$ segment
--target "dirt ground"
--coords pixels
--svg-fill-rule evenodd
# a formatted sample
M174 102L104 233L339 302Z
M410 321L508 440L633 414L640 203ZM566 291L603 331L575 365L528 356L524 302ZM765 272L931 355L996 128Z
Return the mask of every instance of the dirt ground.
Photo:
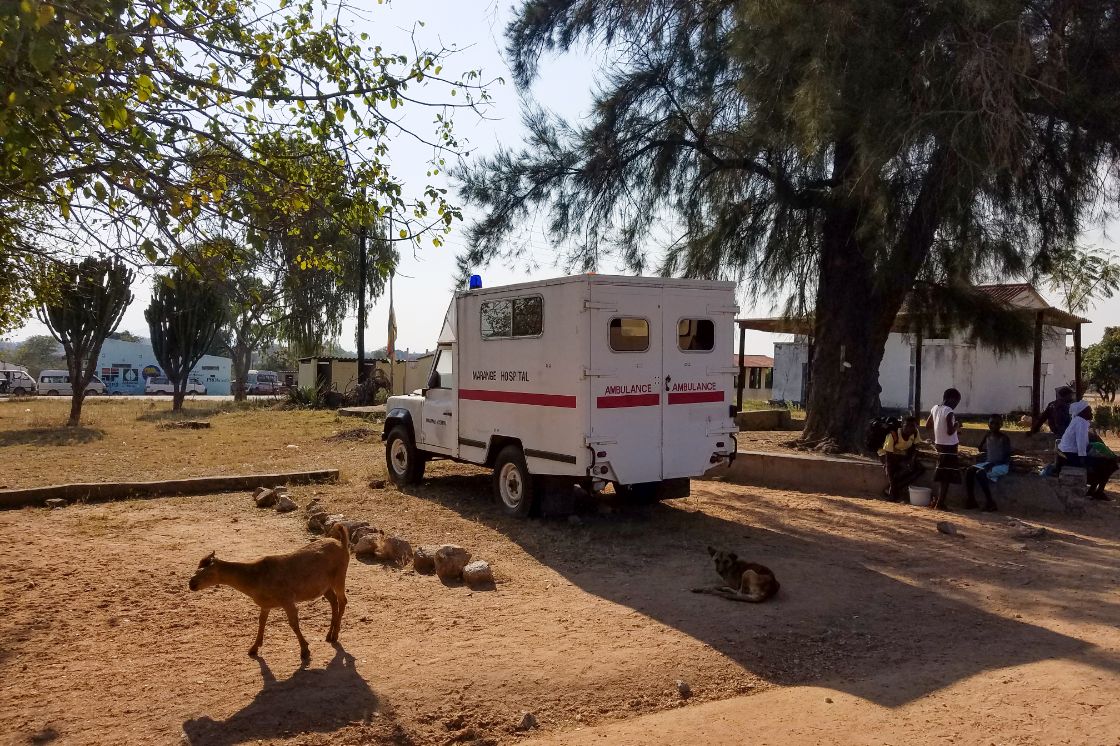
M313 660L301 668L297 644L282 614L272 614L259 660L245 655L255 632L256 606L229 587L190 593L186 582L205 553L237 561L297 547L310 538L298 515L257 510L245 493L0 512L0 743L18 743L367 744L524 743L576 744L877 743L1120 744L1120 506L1108 503L1085 518L1047 520L1044 539L1017 539L1004 516L950 515L959 535L938 534L930 511L879 502L694 481L693 496L649 508L584 509L578 519L509 520L490 501L488 474L470 467L433 463L423 484L407 492L369 486L385 476L376 428L318 413L251 410L213 414L211 431L164 430L153 413L126 402L100 405L90 425L102 434L78 443L54 433L52 403L35 403L30 414L0 402L0 483L13 486L185 473L235 473L243 469L342 467L342 483L293 489L301 505L316 495L330 508L421 544L457 542L496 568L496 590L475 592L397 568L352 560L348 580L349 603L337 648L323 641L330 613L323 600L300 609ZM687 591L717 581L704 550L712 544L774 568L783 590L772 604L739 604ZM527 710L541 726L527 735L514 729ZM18 434L36 417L37 441ZM676 681L687 681L693 696L682 699Z

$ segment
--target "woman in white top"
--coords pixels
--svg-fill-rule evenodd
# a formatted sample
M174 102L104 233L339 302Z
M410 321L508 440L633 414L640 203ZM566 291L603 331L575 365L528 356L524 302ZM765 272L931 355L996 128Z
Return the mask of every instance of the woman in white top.
M926 428L932 430L935 448L939 455L936 469L933 477L934 481L940 483L940 488L932 503L931 507L947 511L945 501L950 484L960 484L962 480L958 454L959 440L958 433L960 425L955 416L954 410L961 402L961 393L953 387L944 392L942 404L934 406L925 424Z
M1071 419L1059 443L1060 458L1058 466L1054 471L1055 475L1059 474L1062 466L1071 466L1085 468L1087 476L1087 497L1099 500L1109 500L1105 494L1105 486L1117 466L1115 458L1101 457L1094 455L1091 443L1093 439L1090 432L1090 425L1092 418L1092 409L1086 402L1078 400L1070 405Z

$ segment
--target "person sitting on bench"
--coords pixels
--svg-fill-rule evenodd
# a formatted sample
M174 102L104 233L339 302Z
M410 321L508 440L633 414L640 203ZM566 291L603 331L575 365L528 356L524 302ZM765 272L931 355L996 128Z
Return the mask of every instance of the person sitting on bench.
M918 426L917 417L908 416L903 419L901 427L888 433L882 446L878 452L883 461L888 483L885 493L888 499L897 502L905 502L908 487L924 473L925 469L917 460L917 444L921 442Z
M1070 406L1071 420L1059 444L1060 453L1057 466L1054 471L1055 476L1059 475L1063 466L1079 467L1086 469L1087 487L1086 496L1096 500L1109 500L1105 493L1105 486L1108 480L1117 469L1117 460L1106 447L1102 449L1096 445L1100 438L1094 439L1091 433L1092 408L1084 400L1075 402Z
M984 511L994 511L998 509L991 495L991 485L1009 473L1011 458L1011 442L1009 436L1001 430L1003 422L1002 416L994 413L989 419L989 429L979 445L980 454L978 463L968 468L965 475L967 498L967 508L974 509L978 507L975 498L975 485L978 481L985 498Z

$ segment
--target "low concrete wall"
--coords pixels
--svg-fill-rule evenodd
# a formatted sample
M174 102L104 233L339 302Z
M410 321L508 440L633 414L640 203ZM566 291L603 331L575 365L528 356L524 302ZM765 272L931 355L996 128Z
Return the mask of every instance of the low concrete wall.
M887 482L882 465L875 461L810 454L754 451L740 451L730 467L720 466L708 472L704 478L769 488L845 496L871 498L881 497ZM1088 504L1084 498L1085 476L1083 471L1066 469L1061 478L1044 478L1032 473L1011 473L997 483L992 493L1001 511L1022 515L1045 513L1081 514ZM962 508L966 500L963 485L951 487L947 501L950 508ZM926 474L916 484L931 487L932 464L923 461L927 467Z
M1004 432L1010 437L1012 449L1017 452L1053 453L1055 445L1055 438L1050 432L1043 432L1032 434L1025 431L1015 431L1009 430ZM970 428L962 428L959 432L959 438L962 445L974 448L978 448L981 441L988 431L984 429ZM923 437L928 436L929 432L923 432Z
M46 505L47 499L63 499L69 502L78 501L94 502L179 495L197 495L255 489L264 486L269 487L285 484L308 484L339 481L339 469L269 474L200 477L149 482L122 482L67 484L32 488L0 490L0 509L13 509Z
M736 423L740 431L767 431L788 430L792 429L792 420L790 411L786 409L774 409L770 410L756 410L739 412L736 416Z

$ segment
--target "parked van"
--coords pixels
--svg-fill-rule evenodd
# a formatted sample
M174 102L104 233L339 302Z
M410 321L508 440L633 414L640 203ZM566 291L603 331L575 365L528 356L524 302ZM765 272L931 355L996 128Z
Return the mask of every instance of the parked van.
M20 370L0 370L0 393L6 393L17 396L30 395L36 394L38 390L36 382L26 371Z
M53 396L64 395L69 396L74 395L69 372L64 370L44 370L39 373L38 388L40 393ZM86 395L104 395L106 391L106 386L95 374L86 388Z
M249 370L246 384L246 392L251 395L270 395L279 393L280 387L280 382L277 373L271 371L259 370Z
M731 366L735 302L733 282L583 275L458 293L448 309L426 387L410 395L389 397L383 436L389 475L397 485L418 482L428 459L445 458L493 467L495 492L502 508L511 515L526 516L533 509L535 486L558 479L596 491L613 482L617 490L659 498L688 495L690 479L734 458L736 447L732 394L737 367Z
M145 387L145 395L174 395L174 384L166 377L154 377L147 380ZM185 395L206 395L207 391L206 387L201 380L194 376L189 376L188 381L184 389Z

